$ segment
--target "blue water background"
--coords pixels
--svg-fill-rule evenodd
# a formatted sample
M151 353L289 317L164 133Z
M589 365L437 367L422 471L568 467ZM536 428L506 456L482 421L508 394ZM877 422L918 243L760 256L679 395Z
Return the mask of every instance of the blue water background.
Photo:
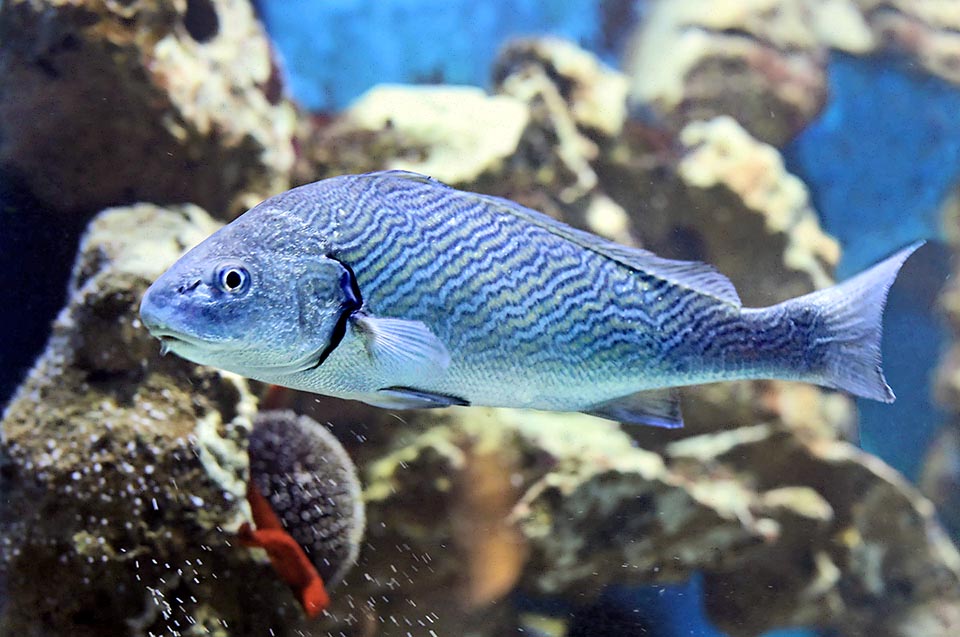
M510 38L547 33L569 39L612 60L616 58L612 49L622 43L623 35L639 14L642 3L588 0L514 0L510 2L445 0L261 0L257 2L261 17L275 42L288 74L292 94L307 108L314 111L338 111L376 83L461 84L487 86L491 63L501 45ZM616 25L603 25L599 5L620 5L627 8L615 17Z

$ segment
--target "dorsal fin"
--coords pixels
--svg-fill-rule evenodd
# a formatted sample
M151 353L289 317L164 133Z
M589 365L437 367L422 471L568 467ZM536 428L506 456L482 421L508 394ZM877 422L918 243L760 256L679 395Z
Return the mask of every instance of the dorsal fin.
M740 308L741 301L731 281L712 266L699 262L666 259L646 250L630 247L615 243L593 234L571 227L544 214L524 207L508 200L497 197L465 193L479 198L526 221L595 253L610 259L634 271L658 277L677 285L715 298Z
M660 257L649 251L618 244L560 222L542 213L535 211L503 198L457 190L462 197L478 199L497 209L508 213L592 252L610 259L632 270L661 278L674 284L712 297L736 307L741 307L741 301L731 281L712 266L701 262L673 260ZM409 180L439 188L451 188L440 182L421 174L403 171L386 171L370 175Z

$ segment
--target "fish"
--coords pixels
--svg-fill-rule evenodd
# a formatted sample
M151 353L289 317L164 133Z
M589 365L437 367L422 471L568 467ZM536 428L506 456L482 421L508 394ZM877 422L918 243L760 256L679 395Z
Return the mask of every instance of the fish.
M803 381L886 403L895 400L881 368L882 315L888 292L905 260L923 243L916 242L845 282L767 307L744 308L731 281L708 264L662 258L649 251L621 245L570 226L507 199L455 189L427 176L401 170L335 177L298 187L263 201L188 251L146 290L139 309L143 325L170 351L184 358L272 384L397 410L475 405L586 413L619 422L673 428L682 426L678 388L712 382L764 378Z

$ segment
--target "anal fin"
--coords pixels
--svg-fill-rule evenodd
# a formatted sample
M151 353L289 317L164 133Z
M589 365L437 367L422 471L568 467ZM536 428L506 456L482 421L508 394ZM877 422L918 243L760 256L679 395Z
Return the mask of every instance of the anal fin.
M581 411L588 414L611 420L628 424L646 425L672 429L682 427L683 423L678 392L674 387L669 389L649 390L635 393L596 405Z

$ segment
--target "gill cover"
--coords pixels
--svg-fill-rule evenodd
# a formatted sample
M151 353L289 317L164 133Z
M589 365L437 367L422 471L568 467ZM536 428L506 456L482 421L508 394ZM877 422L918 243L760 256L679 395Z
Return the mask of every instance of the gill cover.
M273 372L294 373L319 367L343 339L350 316L362 306L361 295L352 271L336 259L326 257L310 263L297 281L298 318L300 326L300 333L311 335L306 349L299 358L280 368L272 368Z

